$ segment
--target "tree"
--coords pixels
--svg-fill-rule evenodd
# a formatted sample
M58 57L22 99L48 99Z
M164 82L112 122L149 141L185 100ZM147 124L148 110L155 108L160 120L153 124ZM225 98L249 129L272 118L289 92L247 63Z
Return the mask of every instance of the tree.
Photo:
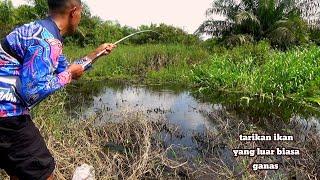
M198 36L196 35L190 35L186 32L180 28L175 27L170 25L168 25L162 23L162 24L158 25L154 24L148 25L143 25L138 28L140 30L153 30L159 33L147 33L141 34L132 38L131 40L134 44L155 43L177 44L181 44L190 45L199 44L200 40Z
M211 18L204 22L198 29L196 33L204 33L212 35L212 36L221 37L227 42L234 42L238 44L244 43L255 40L257 41L263 39L268 38L272 44L281 48L287 48L289 45L302 43L308 40L307 32L308 30L307 25L303 18L307 18L312 14L310 8L309 9L302 3L305 1L317 1L315 0L299 0L299 2L295 0L241 0L240 2L236 0L215 0L212 5L212 7L208 9L206 13L209 18L217 14L225 18L222 19ZM316 3L312 7L318 6Z

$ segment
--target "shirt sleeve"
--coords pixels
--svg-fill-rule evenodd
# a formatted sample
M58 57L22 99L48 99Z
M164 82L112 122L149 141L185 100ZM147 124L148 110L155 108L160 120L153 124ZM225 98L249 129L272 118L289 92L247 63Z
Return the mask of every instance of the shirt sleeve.
M21 83L20 94L29 107L37 103L67 84L71 82L72 78L71 73L67 69L67 62L65 57L61 55L62 51L62 46L59 40L39 40L38 42L28 48L24 57L24 61L22 69L20 76Z
M61 54L58 58L58 65L56 71L57 74L67 70L67 69L69 66L70 65L67 59L64 55Z

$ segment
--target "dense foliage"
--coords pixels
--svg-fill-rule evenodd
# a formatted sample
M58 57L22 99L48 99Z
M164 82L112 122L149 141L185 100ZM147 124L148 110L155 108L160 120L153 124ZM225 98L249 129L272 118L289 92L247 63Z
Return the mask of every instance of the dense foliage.
M229 45L234 45L243 44L254 41L259 41L267 38L273 46L285 49L292 45L297 45L308 42L309 38L308 33L310 27L319 27L319 22L315 20L319 17L319 2L316 0L243 0L239 1L235 0L215 0L212 5L212 7L207 10L207 16L210 18L202 24L197 31L199 33L206 33L216 37L221 37L225 44Z

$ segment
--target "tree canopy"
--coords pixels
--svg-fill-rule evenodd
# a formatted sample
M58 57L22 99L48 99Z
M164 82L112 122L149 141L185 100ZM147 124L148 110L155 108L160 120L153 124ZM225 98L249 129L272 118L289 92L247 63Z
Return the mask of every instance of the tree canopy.
M316 27L320 25L316 18L319 14L319 4L318 0L240 0L215 0L207 11L206 14L208 18L198 29L196 33L200 34L205 33L217 37L221 37L227 45L247 43L253 41L258 41L264 39L268 39L273 45L285 48L294 44L300 44L308 41L308 31L310 27ZM220 19L216 17L220 15Z

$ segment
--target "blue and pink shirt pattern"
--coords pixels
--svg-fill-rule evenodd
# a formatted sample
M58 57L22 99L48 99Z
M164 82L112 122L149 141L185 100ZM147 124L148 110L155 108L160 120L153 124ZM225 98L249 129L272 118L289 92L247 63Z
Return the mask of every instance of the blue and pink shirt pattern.
M72 78L71 74L67 69L69 65L66 57L62 53L62 39L57 26L50 18L30 23L17 28L12 32L6 36L6 40L10 48L11 52L15 53L15 58L10 55L0 47L0 77L15 77L20 79L20 85L18 90L20 97L8 98L9 97L6 93L10 94L11 89L9 84L0 81L0 117L9 117L29 114L29 109L26 104L35 104L66 85L71 82Z

